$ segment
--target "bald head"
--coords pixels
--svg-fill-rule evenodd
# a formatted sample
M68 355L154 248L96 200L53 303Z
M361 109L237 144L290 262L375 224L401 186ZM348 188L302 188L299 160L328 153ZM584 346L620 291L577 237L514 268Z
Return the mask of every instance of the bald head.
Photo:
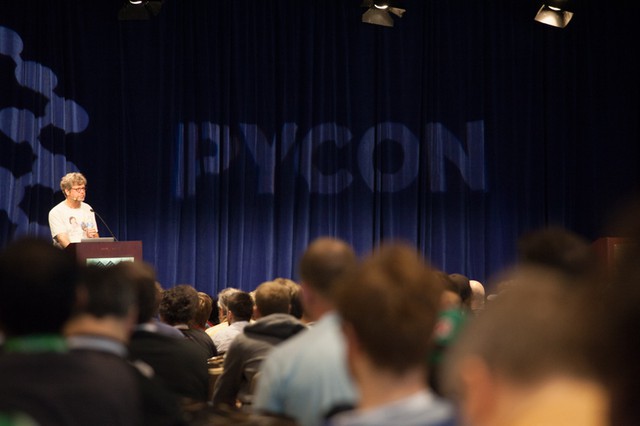
M333 283L347 271L351 270L356 265L357 261L356 255L350 245L343 241L338 239L326 237L322 237L313 241L302 256L299 266L300 275L303 281L320 293L326 296L331 295Z
M472 312L477 313L484 309L485 301L485 290L483 285L478 281L474 280L470 280L469 283L472 291L470 306Z

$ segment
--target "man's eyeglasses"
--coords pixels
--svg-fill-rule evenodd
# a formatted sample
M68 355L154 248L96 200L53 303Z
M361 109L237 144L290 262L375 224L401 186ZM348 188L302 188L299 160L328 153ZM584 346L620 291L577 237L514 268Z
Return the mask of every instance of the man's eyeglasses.
M77 192L86 192L86 187L72 187L71 189Z

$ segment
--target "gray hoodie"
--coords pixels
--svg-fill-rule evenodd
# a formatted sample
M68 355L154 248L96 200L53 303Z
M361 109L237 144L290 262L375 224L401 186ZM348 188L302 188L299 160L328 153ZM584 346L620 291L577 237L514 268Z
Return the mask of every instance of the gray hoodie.
M224 404L234 407L237 399L244 404L250 404L256 374L262 361L274 346L303 330L308 329L303 323L291 315L287 314L276 313L261 318L245 327L242 333L233 340L226 354L222 373L216 382L213 397L213 405Z

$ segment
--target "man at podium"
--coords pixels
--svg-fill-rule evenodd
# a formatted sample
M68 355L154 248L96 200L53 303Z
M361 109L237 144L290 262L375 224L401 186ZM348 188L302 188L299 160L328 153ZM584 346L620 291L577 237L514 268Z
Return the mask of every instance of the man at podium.
M75 172L66 174L61 180L60 187L65 197L65 199L50 210L48 218L54 245L63 248L67 247L71 243L81 242L82 238L99 238L95 215L91 206L84 202L86 194L86 188L87 180L81 173Z

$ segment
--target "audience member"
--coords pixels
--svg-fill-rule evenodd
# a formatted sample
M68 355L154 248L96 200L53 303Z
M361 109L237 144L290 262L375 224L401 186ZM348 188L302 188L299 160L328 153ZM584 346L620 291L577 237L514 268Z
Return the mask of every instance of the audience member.
M439 282L443 290L442 293L440 303L440 310L443 311L452 308L458 309L458 310L462 309L462 298L460 294L460 289L458 285L451 277L451 276L441 271L434 271L434 274Z
M240 290L232 287L227 287L220 291L218 294L217 306L218 310L218 317L219 321L217 325L214 326L207 329L206 332L211 339L219 332L225 329L229 326L227 319L227 312L228 314L227 305L228 299L231 295Z
M306 326L290 314L291 298L290 288L282 285L280 279L263 283L256 288L254 314L255 322L246 326L241 334L236 337L230 345L224 363L223 372L216 382L213 398L214 405L225 404L231 407L235 407L237 402L244 406L250 404L253 391L252 386L260 365L268 352L276 345L301 331L306 329Z
M139 360L132 364L127 361L128 352L127 345L137 317L136 289L127 274L126 267L121 264L110 267L88 267L80 281L78 302L72 316L64 328L69 347L72 351L83 354L106 371L116 372L121 371L130 371L135 378L141 402L142 416L140 424L150 426L170 426L184 424L181 411L174 394L154 377L153 368Z
M0 359L0 412L26 415L40 425L106 425L138 425L139 403L134 378L130 371L117 367L106 369L89 358L69 351L60 331L70 316L75 302L79 267L72 256L44 241L32 239L23 239L10 244L0 255L0 327L6 339Z
M640 324L640 271L637 265L629 269L625 267L618 271L612 281L594 290L593 300L597 300L596 306L588 314L592 336L596 342L591 351L595 356L597 369L610 396L609 424L617 426L635 426L640 424L640 409L637 402L637 396L640 391L640 367L637 360L640 355L640 346L635 338Z
M471 301L472 291L469 278L466 276L458 273L449 274L450 279L453 281L458 289L458 293L461 299L461 307L466 310L469 310Z
M23 413L6 413L0 412L0 425L5 426L39 426L34 419L27 415Z
M338 426L357 425L453 425L453 407L429 390L426 381L426 360L430 344L430 340L441 306L442 286L435 274L424 262L416 251L406 246L396 245L384 247L366 259L358 270L347 278L347 284L338 287L336 293L336 304L342 318L342 328L346 338L349 367L359 389L360 398L356 409L338 414L330 420L330 424Z
M183 284L164 291L159 310L161 320L179 330L189 339L198 345L203 351L205 359L212 357L217 355L217 351L212 341L201 328L193 328L188 325L194 321L198 312L200 301L197 290L192 286Z
M186 338L186 336L178 329L160 320L158 311L164 294L164 290L161 284L156 281L155 286L156 289L157 307L158 308L154 314L152 321L157 332L171 337L180 338Z
M273 281L275 281L282 285L286 286L290 290L291 305L290 314L299 320L303 320L304 314L302 303L300 297L300 285L294 281L290 279L284 278L277 278Z
M428 358L428 383L432 390L441 395L440 384L440 380L442 363L448 349L455 342L462 330L467 320L468 309L463 307L460 292L461 286L449 275L440 271L435 271L434 275L442 289L442 292L437 320L434 329L432 343Z
M319 426L328 414L340 409L353 406L357 400L356 391L348 373L345 356L345 343L340 328L340 321L335 308L332 294L341 276L357 265L357 259L351 247L343 241L325 237L313 241L303 255L299 265L303 305L305 312L315 324L308 330L287 340L272 350L262 365L253 404L256 410L290 416L303 426Z
M249 323L252 318L254 302L250 294L243 291L237 291L230 295L227 301L227 321L230 325L225 329L216 334L213 338L213 342L219 354L224 354L228 349L231 343L243 330Z
M625 203L620 211L613 212L613 219L607 226L606 234L620 238L616 241L613 259L609 258L599 259L609 272L610 279L605 284L595 288L596 293L592 297L596 306L589 314L588 319L593 320L590 326L594 335L599 334L598 345L592 350L597 356L597 369L602 373L604 382L611 395L610 424L617 426L635 426L640 424L640 406L636 400L640 390L640 343L635 338L640 327L640 264L640 198Z
M568 425L603 426L607 424L608 400L607 392L598 379L592 350L598 338L587 320L594 302L583 296L586 288L568 286L562 275L545 275L545 281L538 280L542 275L528 273L518 277L521 283L503 294L489 305L485 312L468 324L448 357L445 378L447 393L458 400L466 423L470 426Z
M529 232L520 237L517 245L519 267L526 267L531 266L535 268L543 267L576 278L588 278L594 274L598 265L590 243L581 236L561 227L554 226ZM582 283L584 279L576 281Z
M471 287L472 293L470 307L471 311L474 315L478 315L484 310L485 304L485 289L482 283L476 280L470 280L469 282Z
M209 317L205 331L219 324L220 320L218 310L218 299L213 297L211 297L212 301L212 310Z
M202 292L198 292L199 304L194 319L189 323L189 327L195 329L199 329L205 331L209 326L209 319L212 313L213 309L213 301L211 297L206 293Z
M138 311L137 324L131 337L129 346L130 356L132 360L140 359L151 366L156 374L171 391L179 398L179 402L184 406L195 401L203 402L207 400L209 379L207 362L202 349L188 339L172 337L160 332L154 317L158 311L159 303L157 296L155 273L150 266L133 262L128 269L137 291Z
M515 273L514 274L515 269L512 268L505 271L500 272L493 280L492 286L494 290L492 293L486 296L486 302L489 304L496 300L501 295L506 294L512 289L517 287L517 281L514 277Z

